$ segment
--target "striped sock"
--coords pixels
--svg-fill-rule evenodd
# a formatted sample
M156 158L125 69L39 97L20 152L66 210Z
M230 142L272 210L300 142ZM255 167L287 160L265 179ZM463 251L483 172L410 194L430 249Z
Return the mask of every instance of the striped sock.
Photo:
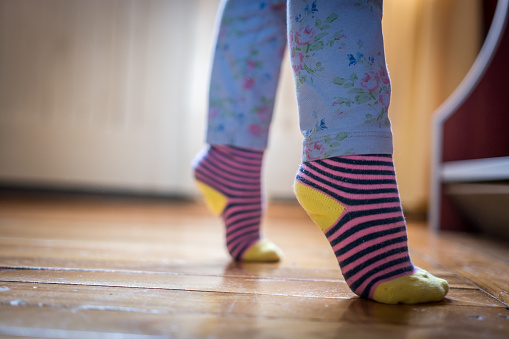
M324 232L334 251L346 282L353 292L362 297L386 303L416 303L442 300L447 292L447 281L433 277L427 272L413 265L408 253L406 225L401 207L392 156L387 155L337 157L304 163L300 167L296 178L295 189L298 200L313 220Z
M278 261L281 256L281 251L271 242L261 237L260 228L262 213L261 174L263 151L254 150L222 145L216 145L209 147L196 158L194 168L194 173L198 186L202 192L211 211L222 217L226 228L226 243L228 251L235 260L267 262Z

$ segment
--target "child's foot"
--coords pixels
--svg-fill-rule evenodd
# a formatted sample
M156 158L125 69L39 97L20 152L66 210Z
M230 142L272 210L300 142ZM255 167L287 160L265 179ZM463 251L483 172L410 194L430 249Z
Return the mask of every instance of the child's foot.
M367 156L344 156L303 163L298 172L295 184L295 192L300 203L317 225L322 229L332 246L346 281L353 292L362 297L390 304L404 303L409 304L423 303L442 300L448 291L448 285L445 280L437 278L412 264L408 251L406 226L401 207L392 158L390 155L371 155Z
M211 146L196 158L194 168L194 173L198 186L203 194L206 202L212 212L222 217L226 227L226 240L228 251L235 260L261 262L275 262L280 260L282 253L278 247L267 239L261 239L260 232L260 225L262 214L261 171L263 151L252 150L223 145Z

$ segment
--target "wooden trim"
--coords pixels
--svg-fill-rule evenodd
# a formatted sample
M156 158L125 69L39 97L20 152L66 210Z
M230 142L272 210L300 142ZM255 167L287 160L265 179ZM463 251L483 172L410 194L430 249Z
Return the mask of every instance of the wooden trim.
M507 23L507 19L509 4L509 0L499 0L489 32L479 54L471 68L463 80L458 87L448 99L436 110L432 126L432 146L431 169L430 207L429 214L430 225L433 230L437 230L441 228L440 223L442 200L443 196L441 179L443 168L443 127L445 122L466 100L477 86L491 62L497 50L501 40Z

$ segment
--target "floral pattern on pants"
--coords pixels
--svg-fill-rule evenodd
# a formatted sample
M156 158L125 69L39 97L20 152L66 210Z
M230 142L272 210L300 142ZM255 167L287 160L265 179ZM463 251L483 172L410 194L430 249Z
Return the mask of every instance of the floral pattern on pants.
M300 127L304 136L303 147L303 162L348 154L392 154L392 137L388 112L391 90L389 76L386 68L381 27L382 5L381 0L301 0L275 1L230 0L225 2L222 12L214 58L210 89L207 142L211 144L225 144L254 149L266 149L282 59L286 45L290 54L297 94Z

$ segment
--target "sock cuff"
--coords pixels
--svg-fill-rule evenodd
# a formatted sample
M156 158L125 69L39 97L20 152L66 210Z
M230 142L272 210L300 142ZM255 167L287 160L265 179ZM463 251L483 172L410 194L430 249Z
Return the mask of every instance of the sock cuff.
M246 149L233 146L225 145L210 145L210 156L220 158L227 163L230 162L234 165L247 166L260 171L262 165L264 152L258 150Z

